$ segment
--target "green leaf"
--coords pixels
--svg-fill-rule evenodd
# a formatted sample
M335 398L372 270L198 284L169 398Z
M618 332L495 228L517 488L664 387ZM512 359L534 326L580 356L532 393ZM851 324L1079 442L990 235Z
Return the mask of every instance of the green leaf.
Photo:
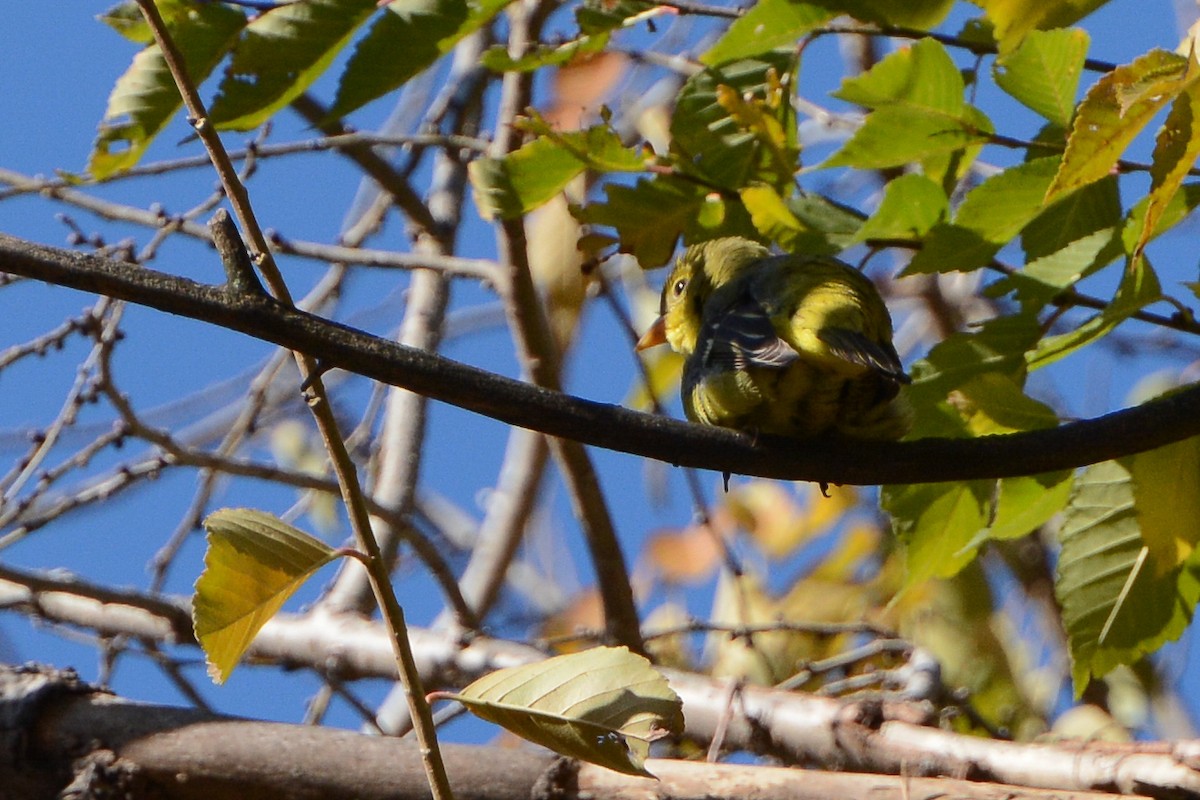
M905 106L884 106L869 114L862 125L840 149L819 166L826 168L843 166L863 169L882 169L901 166L957 151L982 142L980 130L962 118Z
M1189 183L1181 186L1166 203L1156 220L1150 237L1151 241L1190 217L1192 213L1200 204L1200 183ZM1136 203L1126 217L1125 225L1120 234L1125 253L1131 255L1135 252L1145 226L1150 198L1149 194Z
M946 16L953 6L953 0L906 0L900 4L892 0L837 0L837 2L825 4L829 7L842 11L859 20L877 23L881 25L914 28L922 30L929 30L941 22Z
M912 437L969 435L960 415L956 410L951 418L947 416L946 400L951 393L970 383L975 377L993 372L1005 376L1020 386L1025 373L1024 353L1036 344L1041 334L1041 325L1035 313L994 318L985 322L975 331L954 333L935 346L926 357L912 365L913 384L908 388L908 397L914 408L916 421Z
M1014 538L1025 535L1050 519L1065 506L1071 484L1071 472L1042 476L903 487L884 487L884 508L891 514L895 531L905 545L906 587L932 577L951 577L974 559L979 548L988 540ZM1059 420L1052 408L1025 395L1020 386L1021 375L996 371L993 359L979 357L983 351L965 352L960 340L952 355L976 361L976 372L960 361L952 397L936 405L941 427L919 405L939 398L926 387L919 387L913 400L922 429L918 435L956 435L983 436L1054 427ZM948 347L930 355L935 362L946 361ZM993 366L989 371L977 371L984 362ZM1014 363L1022 351L1017 350L1009 356ZM1027 341L1028 333L1015 341ZM1013 342L1011 332L1004 339Z
M822 167L846 166L867 169L881 169L923 161L928 177L940 180L943 173L952 170L956 175L969 161L961 152L978 148L992 128L986 116L965 102L962 75L942 45L932 39L923 39L888 56L862 75L844 80L834 96L874 110L842 148L823 163Z
M1019 46L1032 31L1064 27L1072 24L1106 3L1109 0L978 0L978 4L984 7L988 20L992 23L1001 56L1005 56Z
M788 200L787 204L790 211L803 225L812 230L818 231L830 242L840 250L849 247L853 242L857 231L864 221L862 213L855 209L838 203L820 194L800 190Z
M225 681L260 629L307 578L337 556L329 546L267 513L250 509L222 509L209 515L205 522L208 547L205 557L205 568L196 583L193 601L193 624L197 640L205 653L210 676L218 683Z
M683 732L682 702L646 658L630 653L627 648L602 647L553 658L537 663L495 671L469 685L458 694L445 696L463 703L475 715L500 725L515 734L565 755L628 774L650 775L643 766L652 740L666 734Z
M901 48L887 56L865 73L845 79L833 95L847 102L873 109L899 105L961 120L965 107L963 78L944 46L932 39L922 39L911 45Z
M991 515L992 521L988 526L978 531L956 556L974 558L980 548L988 541L1001 541L1021 538L1035 531L1063 510L1068 503L1073 482L1073 473L1068 472L1000 479L997 483Z
M713 65L756 56L784 46L790 46L833 17L836 12L817 3L797 2L793 0L760 0L731 24L724 34L700 59L701 64Z
M511 0L394 0L374 21L366 34L356 45L339 80L337 95L330 112L331 117L340 117L399 87L431 65L465 36L485 24Z
M1115 176L1109 176L1071 193L1047 207L1040 207L1041 213L1021 231L1022 245L1028 259L1040 258L1057 252L1072 243L1103 230L1113 229L1122 225L1122 211L1118 183ZM1109 261L1121 254L1119 250L1109 254Z
M375 0L307 0L280 5L262 13L247 26L244 37L235 50L210 109L210 117L222 129L247 130L258 126L308 88L326 69L376 8Z
M543 132L541 136L502 158L479 158L469 164L468 171L481 217L487 220L499 218L516 218L557 196L571 180L587 169L604 172L621 171L637 171L645 168L646 158L639 151L624 147L616 133L605 126L596 126L583 131L562 134L549 131L546 126L535 121L534 125Z
M606 201L589 204L578 211L577 216L582 222L613 227L618 231L621 252L633 254L645 269L667 264L681 235L695 224L706 204L704 193L693 184L678 179L660 178L649 180L642 178L632 187L611 183L604 186Z
M993 72L997 85L1027 107L1040 114L1052 123L1064 128L1069 125L1074 110L1076 94L1090 40L1086 31L1074 28L1031 32L1018 48L995 62Z
M956 404L963 415L969 419L969 431L975 436L1000 434L1054 427L1059 421L1057 414L1047 405L1024 394L1017 377L989 370L973 376L956 387Z
M835 254L842 249L829 241L824 232L813 229L796 216L780 196L769 186L757 184L741 190L740 196L755 228L762 236L775 242L785 251L815 254Z
M1046 203L1051 202L1072 191L1109 175L1127 146L1157 112L1168 104L1196 78L1187 58L1162 50L1153 50L1104 76L1089 90L1076 115L1060 170L1046 196Z
M990 526L982 532L990 540L1008 540L1022 537L1036 530L1064 510L1070 498L1075 475L1070 471L1056 473L1003 479L999 481L999 487L994 518Z
M709 67L688 79L679 94L670 129L673 147L692 168L712 183L735 189L759 180L777 187L790 185L796 165L795 116L789 99L796 61L794 52L788 50Z
M943 222L949 214L949 202L943 189L939 184L920 174L909 173L887 183L881 204L859 229L854 238L856 243L873 239L908 240L920 240L936 223Z
M989 264L997 252L1044 211L1041 201L1058 167L1058 157L1038 159L1012 167L992 176L968 192L955 215L954 222L935 225L903 274L925 274L939 272L971 270Z
M133 42L144 45L150 44L153 40L153 34L146 22L137 3L132 0L123 0L98 16L97 20L107 25L124 37ZM158 3L160 15L164 15L164 19L171 2Z
M997 244L1006 244L1034 219L1045 211L1040 202L1057 169L1059 161L1057 157L1037 159L1017 165L990 177L966 195L955 216L955 223L977 232L988 241Z
M479 158L468 164L468 173L480 215L484 220L515 219L545 203L562 191L569 181L584 171L585 165L571 154L546 139L537 139L503 158Z
M1194 552L1167 573L1158 568L1139 527L1141 504L1127 466L1110 460L1087 468L1076 481L1060 534L1062 549L1059 558L1055 591L1063 610L1063 620L1068 636L1076 694L1080 696L1092 677L1102 677L1117 665L1132 663L1182 634L1191 618L1200 595L1200 567Z
M1002 245L987 241L978 232L962 226L950 223L936 223L921 243L921 248L912 258L901 273L902 276L960 271L970 271L989 264Z
M904 546L906 571L904 585L908 588L931 578L953 576L974 559L974 552L967 549L975 534L987 524L987 508L994 481L971 481L893 486L885 486L882 491L882 506L892 518L894 532Z
M88 164L88 169L94 178L100 180L133 166L182 105L181 96L157 45L150 44L135 56L130 66L117 81L111 93ZM240 12L217 3L197 5L176 2L164 4L166 27L180 51L190 79L196 84L201 83L224 57L246 23L246 17Z
M511 58L505 45L494 45L485 52L480 59L480 63L487 68L496 72L514 71L519 72L531 72L546 66L556 66L564 64L576 57L596 53L604 49L609 41L610 35L606 33L592 35L583 35L559 45L539 45L518 59Z
M1158 135L1152 158L1151 176L1152 182L1140 234L1133 250L1133 255L1140 254L1156 229L1167 206L1200 156L1200 85L1191 82L1176 98Z
M1115 233L1114 229L1105 229L1071 242L1055 253L1030 261L1016 273L997 282L987 289L988 296L996 297L1011 289L1015 289L1017 299L1026 310L1035 310L1041 308L1054 297L1080 280L1100 263L1107 263L1112 257L1100 255L1114 250Z
M1162 293L1158 279L1148 262L1141 258L1132 261L1127 269L1113 301L1101 312L1088 320L1073 331L1045 338L1032 350L1026 354L1026 362L1031 370L1046 366L1058 360L1107 334L1123 321L1147 305L1161 299Z

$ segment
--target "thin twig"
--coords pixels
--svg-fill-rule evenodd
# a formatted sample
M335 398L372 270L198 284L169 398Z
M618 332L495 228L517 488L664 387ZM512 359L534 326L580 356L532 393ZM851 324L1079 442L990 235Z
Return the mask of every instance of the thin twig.
M370 526L369 515L359 483L355 466L346 450L316 362L310 357L296 350L296 360L311 409L333 463L356 537L370 559L373 586L381 609L388 622L401 679L405 684L413 714L423 762L435 800L451 800L453 796L441 757L430 710L426 702L407 635L404 617ZM209 153L251 249L251 254L271 292L285 306L293 306L291 295L269 251L266 240L251 208L248 197L189 77L181 56L170 36L153 0L136 0L181 93L194 126Z

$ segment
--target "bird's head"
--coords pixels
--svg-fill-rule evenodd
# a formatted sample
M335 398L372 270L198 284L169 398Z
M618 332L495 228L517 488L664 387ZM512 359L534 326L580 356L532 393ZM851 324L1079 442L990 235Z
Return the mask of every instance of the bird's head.
M638 351L667 341L676 352L686 355L695 350L702 322L702 312L704 305L714 290L732 281L752 264L770 255L769 249L759 243L740 237L725 237L691 245L677 260L667 277L662 292L659 318L637 344Z

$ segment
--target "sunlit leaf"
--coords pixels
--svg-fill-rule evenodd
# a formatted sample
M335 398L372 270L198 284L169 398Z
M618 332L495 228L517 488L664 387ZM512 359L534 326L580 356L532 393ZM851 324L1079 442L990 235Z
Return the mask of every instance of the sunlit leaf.
M740 190L740 197L757 231L765 237L777 243L783 250L793 252L834 254L843 249L829 241L824 232L813 229L799 219L773 188L764 184L756 184Z
M575 18L581 32L585 34L593 34L610 31L629 25L631 20L642 17L649 13L655 13L661 9L653 3L642 0L585 0L575 10Z
M118 33L131 41L145 45L153 42L153 34L146 22L138 5L134 0L124 0L97 16L97 20L109 26ZM160 14L166 19L167 9L174 3L168 2L158 4Z
M987 539L1002 540L1022 537L1036 530L1064 510L1070 498L1074 477L1071 471L1045 475L1008 478L1000 480L994 518L985 532Z
M987 508L995 483L991 481L965 481L891 486L883 487L881 503L892 519L894 532L904 548L906 570L904 586L911 587L934 577L949 577L955 574L973 559L974 554L968 547L978 531L987 526Z
M929 30L943 20L954 5L953 0L909 0L899 3L894 0L840 0L825 4L829 7L841 10L857 19L884 25Z
M941 186L923 175L913 173L901 176L888 183L879 206L859 229L855 237L858 242L874 239L901 240L919 240L937 223L942 221L949 215L949 202Z
M1109 175L1127 146L1154 116L1196 79L1186 58L1163 50L1153 50L1104 76L1089 90L1076 115L1059 172L1046 194L1046 202L1051 202L1072 191Z
M103 179L136 164L146 149L182 105L182 98L157 44L150 44L138 53L129 67L113 87L87 168L95 179ZM217 3L197 5L174 2L165 4L167 29L182 55L190 79L197 84L201 83L217 65L233 45L247 18L240 12Z
M1016 273L994 285L994 291L987 292L991 296L997 296L1000 292L1014 289L1017 297L1024 307L1034 309L1042 307L1057 294L1076 283L1096 265L1112 258L1101 258L1101 253L1113 250L1116 231L1108 228L1072 242L1056 252L1030 261Z
M264 512L248 509L222 509L211 514L205 519L208 547L205 557L205 568L196 583L193 601L193 624L197 639L206 656L210 675L216 682L224 682L263 625L276 613L291 594L313 573L336 557L336 552L324 543Z
M1058 167L1058 158L1051 157L1038 159L1012 167L989 178L968 192L955 214L953 222L935 225L906 269L904 274L920 274L974 269L988 264L997 252L1044 211L1041 201Z
M623 147L615 133L604 126L597 126L584 131L562 134L546 131L541 136L502 158L481 158L470 162L468 170L480 214L484 219L515 218L545 203L560 193L571 180L589 168L598 171L635 171L645 168L646 160L638 151Z
M1035 30L1069 26L1104 4L1109 0L978 0L993 25L1001 56L1005 55L1020 45L1027 35Z
M922 39L887 56L862 75L845 79L834 95L846 101L872 109L863 124L841 148L823 163L823 167L844 166L878 169L924 161L926 175L940 182L947 171L959 172L969 164L968 151L974 152L992 127L985 114L964 102L964 78L944 47L932 39Z
M870 113L863 124L841 148L820 166L828 168L843 166L864 169L881 169L901 166L962 149L980 142L980 133L960 117L903 106L886 106Z
M725 33L700 59L703 64L714 65L759 55L783 46L791 46L807 34L833 17L836 12L818 3L797 2L793 0L760 0L731 24Z
M1071 122L1079 82L1089 44L1089 36L1084 30L1074 28L1031 32L1018 48L995 62L993 74L998 85L1020 102L1063 129Z
M987 371L973 376L955 389L954 403L968 421L968 428L973 437L1055 427L1059 421L1058 416L1051 407L1026 395L1017 379L996 371Z
M898 105L959 118L965 106L963 77L944 46L932 39L922 39L888 55L866 72L845 79L834 95L842 100L872 109Z
M1191 218L1191 214L1200 204L1200 183L1184 183L1166 202L1157 218L1149 240L1153 240L1182 222ZM1142 238L1151 198L1149 194L1136 203L1127 215L1120 239L1124 246L1124 252L1131 256L1137 252L1137 246Z
M1134 255L1140 253L1155 231L1167 206L1200 156L1200 85L1191 82L1176 98L1158 135L1152 158L1151 178L1152 182L1142 225L1142 231L1133 250Z
M1121 460L1132 478L1138 522L1142 538L1149 550L1154 573L1157 577L1168 573L1190 559L1200 541L1200 527L1195 522L1200 519L1200 438L1191 438Z
M474 714L559 753L628 774L649 775L643 766L652 740L664 734L682 732L683 720L680 700L648 660L621 648L596 648L490 673L455 694L441 695L461 702Z

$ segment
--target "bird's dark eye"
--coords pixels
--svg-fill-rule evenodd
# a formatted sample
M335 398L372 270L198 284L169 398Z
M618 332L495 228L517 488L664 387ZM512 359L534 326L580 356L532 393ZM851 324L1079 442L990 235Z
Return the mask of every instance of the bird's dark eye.
M676 281L672 288L673 294L677 297L681 295L686 287L687 283L687 279L680 279Z

